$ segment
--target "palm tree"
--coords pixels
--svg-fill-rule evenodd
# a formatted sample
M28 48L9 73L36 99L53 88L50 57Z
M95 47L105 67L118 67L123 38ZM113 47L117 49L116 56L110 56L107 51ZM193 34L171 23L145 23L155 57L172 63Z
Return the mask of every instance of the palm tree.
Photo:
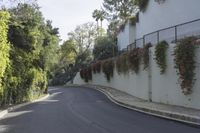
M101 30L103 29L102 23L103 21L106 17L106 12L103 10L99 10L99 15L98 13L99 17L99 18L101 22ZM102 32L101 32L101 36L102 36Z
M103 10L99 10L99 16L101 23L101 29L102 27L102 23L103 21L106 17L106 12Z
M103 9L99 10L98 9L94 10L94 11L92 15L93 19L94 17L97 22L97 30L99 34L99 19L101 22L101 31L103 27L102 24L103 20L105 19L107 14L106 13ZM102 31L101 34L102 36Z
M99 10L95 9L92 14L92 17L96 20L97 24L97 33L99 30L99 22L100 16L99 18L100 14L99 16Z

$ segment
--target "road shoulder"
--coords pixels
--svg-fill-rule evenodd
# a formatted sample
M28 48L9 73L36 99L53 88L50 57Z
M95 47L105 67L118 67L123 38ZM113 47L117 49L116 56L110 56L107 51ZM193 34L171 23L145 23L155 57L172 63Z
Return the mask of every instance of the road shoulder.
M2 110L0 110L0 120L2 118L11 111L15 110L24 106L30 105L30 104L42 101L48 98L49 96L49 94L44 95L43 97L41 97L38 99L28 102L16 105L12 106Z

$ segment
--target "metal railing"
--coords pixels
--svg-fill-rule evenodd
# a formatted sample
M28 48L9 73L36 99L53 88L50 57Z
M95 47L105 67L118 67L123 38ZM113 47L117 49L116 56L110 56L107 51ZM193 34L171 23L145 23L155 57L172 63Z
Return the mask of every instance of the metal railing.
M158 30L159 31L152 32L148 34L145 34L142 38L136 39L134 43L130 44L127 46L127 50L130 50L134 48L140 48L144 47L145 44L152 43L150 44L155 45L162 41L167 41L169 43L176 43L177 41L186 37L193 36L200 38L200 19L197 19L192 21L180 24L170 27Z

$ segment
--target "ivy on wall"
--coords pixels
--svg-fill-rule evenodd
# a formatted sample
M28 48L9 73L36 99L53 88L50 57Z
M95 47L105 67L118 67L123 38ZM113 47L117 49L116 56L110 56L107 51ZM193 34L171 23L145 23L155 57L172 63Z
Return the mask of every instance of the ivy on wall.
M100 73L101 71L101 61L99 61L97 62L93 64L92 63L92 67L93 73Z
M160 43L156 45L155 50L155 58L156 62L158 65L160 69L160 74L164 74L166 70L167 65L166 60L168 45L169 44L165 41L164 41L160 42Z
M102 71L105 75L107 79L108 83L113 76L114 70L114 60L112 59L106 59L108 60L100 61L99 61L93 64L86 68L80 70L80 76L85 82L89 82L89 80L92 80L92 72L95 73L100 73L102 68Z
M114 69L114 60L112 59L106 59L108 60L104 60L102 63L102 67L103 73L104 73L106 77L108 82L109 82L112 77L113 77Z
M128 55L129 54L125 53L123 54L118 57L117 56L116 63L116 67L117 71L119 74L124 73L122 74L127 74L129 70Z
M141 49L140 48L136 48L132 50L128 53L128 57L129 65L130 69L132 70L137 74L139 71L140 64L141 58Z
M150 44L146 44L144 48L136 48L120 55L116 58L116 63L113 58L111 59L107 59L103 61L99 62L97 62L89 67L80 71L80 74L81 78L85 79L85 83L92 79L92 69L94 73L100 73L102 67L102 72L104 73L106 77L108 82L110 81L113 76L115 64L116 64L116 69L119 74L123 73L124 74L130 73L129 72L129 70L133 70L136 74L139 72L141 60L143 59L144 67L145 70L149 65L150 56L149 55L149 48L153 46L149 43ZM195 79L194 80L195 74L195 58L194 60L195 55L195 51L196 45L198 42L195 37L187 37L187 38L180 40L175 47L174 53L175 59L174 57L175 68L177 69L177 73L179 76L180 85L182 90L183 94L187 95L192 93L192 89ZM167 66L166 60L167 52L169 45L166 41L163 41L156 45L155 50L155 58L156 62L160 68L160 74L164 74L166 70Z
M92 67L90 66L86 68L80 70L80 76L83 80L84 79L85 82L89 82L89 80L92 80Z
M194 73L195 67L195 59L194 61L195 53L195 47L196 41L195 43L196 38L194 37L189 37L184 39L183 39L179 41L177 45L176 44L174 53L175 57L174 59L175 65L176 70L177 68L177 73L179 76L179 80L182 91L185 95L191 94L192 92L192 88L194 83L195 71Z

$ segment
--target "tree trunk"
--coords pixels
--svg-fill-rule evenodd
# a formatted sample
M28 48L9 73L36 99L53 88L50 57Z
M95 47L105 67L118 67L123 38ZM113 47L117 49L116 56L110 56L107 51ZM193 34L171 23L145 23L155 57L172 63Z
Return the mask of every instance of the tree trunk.
M97 38L99 35L99 21L97 21Z
M102 35L102 27L103 29L102 23L103 21L101 19L101 28L100 33L101 31L101 37Z

